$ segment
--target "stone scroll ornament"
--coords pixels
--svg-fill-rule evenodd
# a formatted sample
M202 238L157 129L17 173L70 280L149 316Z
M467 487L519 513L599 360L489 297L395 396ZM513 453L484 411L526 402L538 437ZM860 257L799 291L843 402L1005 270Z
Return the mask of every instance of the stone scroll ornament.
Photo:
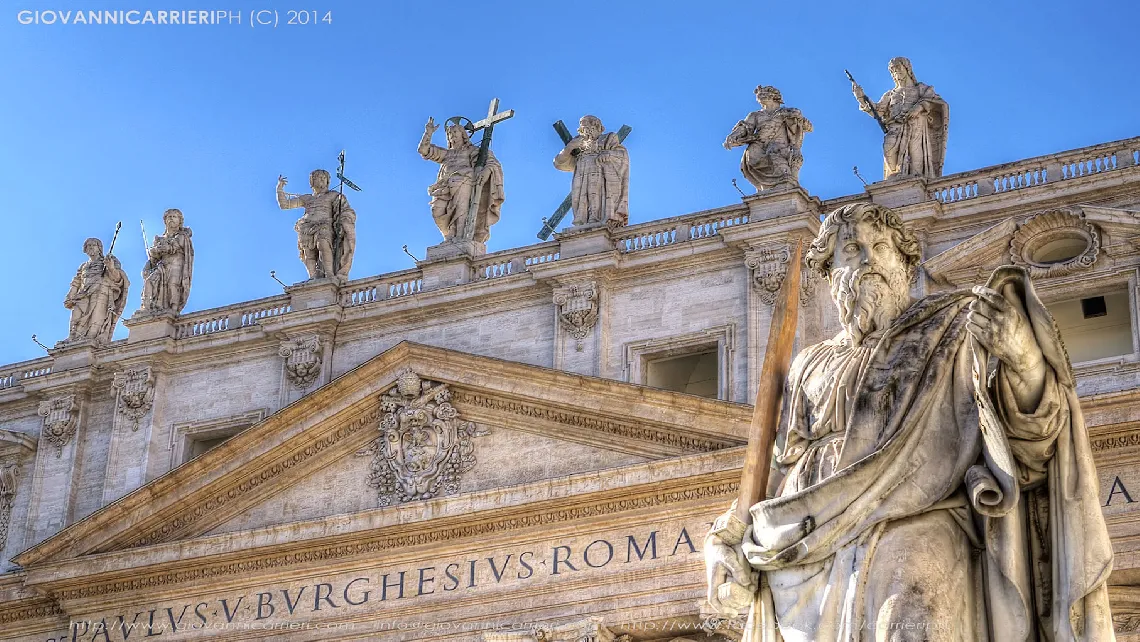
M584 349L583 341L590 331L597 323L599 316L599 304L597 286L592 282L587 282L555 287L553 301L558 308L558 318L562 326L576 342L576 350L581 353Z
M367 447L357 452L358 456L372 456L368 485L378 489L380 507L406 502L429 499L458 492L462 474L470 470L476 462L472 437L487 435L489 431L459 418L458 412L450 403L451 394L447 384L424 380L409 369L398 375L395 387L381 396L381 409L384 413L379 425L381 435Z
M138 431L140 421L152 407L155 392L153 374L150 367L141 367L114 374L112 388L118 391L118 404L117 409L120 414L132 423L132 431Z
M57 448L57 458L61 457L63 447L67 445L75 434L77 429L77 422L78 406L74 395L63 395L40 403L38 409L39 416L43 417L42 437Z
M322 364L322 345L317 335L285 341L280 345L279 355L285 358L285 372L288 379L295 388L302 390L306 390L314 384L320 375Z

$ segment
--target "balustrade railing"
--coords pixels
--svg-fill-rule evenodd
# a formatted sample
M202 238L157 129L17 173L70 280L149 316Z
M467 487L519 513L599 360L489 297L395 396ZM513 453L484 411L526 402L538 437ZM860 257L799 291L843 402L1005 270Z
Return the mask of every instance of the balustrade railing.
M51 373L53 360L50 356L8 365L0 373L0 390L11 388L20 385L26 380L46 375Z
M402 297L418 293L422 290L422 272L416 269L355 281L346 285L341 294L341 305L345 307L354 307L378 301Z
M206 310L181 317L175 328L175 338L180 339L207 335L256 325L265 319L286 314L291 311L290 300L286 294L231 306Z
M1140 165L1140 138L1136 138L1080 149L952 175L930 184L929 197L943 203L952 203L999 193L1004 193L1035 186L1083 177Z

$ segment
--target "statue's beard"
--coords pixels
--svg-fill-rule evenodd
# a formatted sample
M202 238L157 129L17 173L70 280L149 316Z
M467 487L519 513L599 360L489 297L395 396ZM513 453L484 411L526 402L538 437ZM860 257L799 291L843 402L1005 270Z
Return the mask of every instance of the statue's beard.
M832 295L839 310L841 323L855 345L859 344L865 336L873 332L886 329L909 304L909 289L906 274L900 271L882 272L868 268L838 268L833 272L831 282Z

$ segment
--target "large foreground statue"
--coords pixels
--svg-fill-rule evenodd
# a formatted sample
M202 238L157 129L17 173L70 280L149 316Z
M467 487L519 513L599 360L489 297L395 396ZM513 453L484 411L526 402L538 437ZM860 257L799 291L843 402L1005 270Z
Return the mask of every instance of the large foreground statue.
M907 176L941 177L946 150L949 116L948 104L929 85L918 82L909 59L896 56L887 65L896 86L884 94L877 103L871 103L861 87L852 80L852 90L860 105L860 109L876 117L884 131L883 153L884 159L884 177Z
M129 286L129 281L117 257L110 255L104 256L102 240L96 238L87 238L82 249L89 259L80 266L71 282L69 291L64 300L64 306L71 311L68 341L75 342L89 340L102 345L111 340L115 327L125 307Z
M919 245L894 212L873 204L850 204L828 215L808 253L808 266L828 278L843 328L835 338L804 349L793 362L785 392L768 499L751 506L752 525L746 527L729 513L718 520L705 542L710 604L723 615L749 614L745 641L827 642L880 641L1100 642L1114 640L1106 584L1112 565L1112 550L1098 500L1096 473L1068 359L1056 327L1022 268L998 268L986 286L911 300L907 286L919 260Z
M356 214L342 193L329 190L331 176L326 170L318 169L310 173L310 183L312 194L289 194L283 191L288 179L279 175L276 192L278 204L281 209L304 208L304 213L294 226L298 236L298 246L300 257L306 268L310 279L329 278L347 280L354 255L356 238L355 231Z
M192 278L194 253L191 229L185 226L182 212L177 209L167 209L163 216L165 227L164 234L154 236L154 243L147 248L148 259L143 270L144 284L142 298L142 310L152 314L180 314L188 299Z

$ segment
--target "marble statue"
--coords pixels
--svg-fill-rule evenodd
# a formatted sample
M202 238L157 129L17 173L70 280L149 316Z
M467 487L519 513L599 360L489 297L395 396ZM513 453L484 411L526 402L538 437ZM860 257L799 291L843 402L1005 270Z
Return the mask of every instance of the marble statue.
M110 255L104 256L102 240L95 238L89 238L84 242L83 251L90 259L79 267L71 282L70 289L64 301L64 306L71 311L70 328L68 342L91 341L100 345L110 341L116 325L125 307L130 282L117 257Z
M162 235L155 235L153 243L147 249L148 260L143 269L144 284L142 298L142 309L149 314L180 314L188 299L192 278L194 251L191 239L191 229L185 226L182 212L177 209L167 209L163 215L165 230Z
M725 149L746 146L741 162L741 171L745 177L758 191L797 186L799 171L803 163L801 149L805 133L812 132L812 125L798 109L784 107L781 93L776 87L760 85L754 91L761 109L753 112L737 123L724 142Z
M627 151L616 132L605 133L603 123L596 116L586 115L581 118L577 136L573 137L555 157L553 163L557 169L573 173L571 199L574 225L607 224L623 226L628 222L629 157Z
M928 85L918 82L909 59L896 56L887 66L896 85L881 97L877 103L871 103L862 88L852 80L852 90L860 105L860 109L876 117L884 130L883 152L884 156L884 178L899 176L941 177L945 156L949 117L948 104Z
M417 151L423 158L441 164L436 180L428 189L433 217L445 241L470 239L477 243L485 243L489 237L489 227L499 220L501 208L505 199L503 185L503 170L491 150L487 150L486 164L480 175L476 176L476 165L480 148L471 142L467 130L461 125L449 122L446 127L447 149L431 144L432 136L439 126L429 117ZM465 229L470 203L477 181L484 181L473 229L470 234Z
M355 213L342 193L329 190L330 175L326 170L318 169L310 173L311 194L290 195L283 190L288 180L283 176L279 176L277 186L277 200L281 209L304 208L304 213L295 226L298 237L298 246L300 257L306 268L310 279L332 278L344 281L348 279L355 249Z
M908 284L920 257L919 244L894 211L872 203L848 204L828 215L807 254L807 266L828 279L843 331L832 339L806 348L794 359L786 385L767 498L750 507L752 523L746 527L731 511L716 521L704 544L711 606L724 617L749 613L745 641L825 642L867 640L1113 641L1107 589L1113 553L1098 499L1097 476L1068 358L1057 329L1023 268L1008 265L995 271L987 285L911 300Z

